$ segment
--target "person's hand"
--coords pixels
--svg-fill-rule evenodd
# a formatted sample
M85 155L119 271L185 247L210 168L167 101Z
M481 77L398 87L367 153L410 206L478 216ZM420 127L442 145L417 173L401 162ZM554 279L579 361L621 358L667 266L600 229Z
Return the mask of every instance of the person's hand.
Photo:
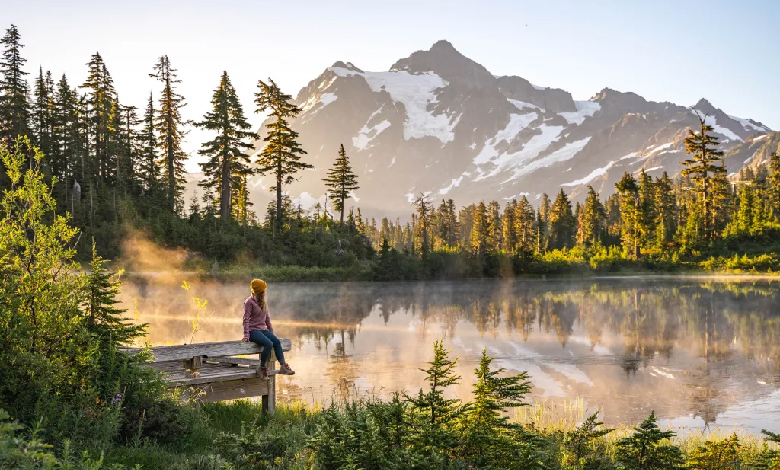
M250 340L247 338L242 338L241 342L242 341L243 342L247 342Z

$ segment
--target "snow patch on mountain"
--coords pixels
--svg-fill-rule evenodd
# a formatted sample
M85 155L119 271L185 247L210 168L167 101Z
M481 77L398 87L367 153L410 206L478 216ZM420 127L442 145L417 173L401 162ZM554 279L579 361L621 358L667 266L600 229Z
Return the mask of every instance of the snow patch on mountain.
M500 153L496 148L502 141L511 142L517 135L522 130L526 128L540 116L536 113L532 112L527 114L511 114L510 119L506 126L498 132L492 139L488 141L477 156L472 160L475 164L480 165L490 162L499 167L506 158L500 159Z
M602 108L599 103L591 101L575 101L575 106L577 110L573 112L564 112L558 113L571 124L581 125L587 117L590 117Z
M452 179L450 184L446 187L439 190L439 194L441 195L445 195L449 192L454 188L459 186L463 179L466 175L465 173L456 179Z
M368 124L364 125L362 129L359 132L358 136L352 139L353 146L363 151L373 139L385 130L390 127L391 124L389 120L384 120L372 127L368 127Z
M741 118L734 116L729 115L729 119L730 118L740 123L746 131L750 132L754 131L759 132L769 132L770 129L755 124L746 119Z
M584 148L591 139L591 136L587 138L566 144L565 146L546 156L535 160L519 168L515 169L512 179L516 178L541 168L550 167L555 164L571 159Z
M395 102L403 103L407 115L404 125L404 139L409 140L414 138L435 137L445 144L454 139L454 129L461 116L449 116L444 113L434 115L428 108L438 102L436 91L445 88L449 83L433 72L417 74L411 74L405 71L377 72L360 72L340 67L331 67L329 70L342 77L361 75L375 94L385 90Z
M530 103L525 102L515 99L508 98L507 100L519 110L521 111L526 109L539 110L541 109L537 106Z
M743 139L741 138L732 131L718 124L716 119L713 117L707 117L707 122L711 118L711 122L706 123L712 126L714 132L718 133L724 136L726 139L734 141L742 141Z
M564 187L569 187L583 185L589 183L594 179L598 177L606 174L608 170L612 168L615 162L616 161L611 161L605 166L594 170L586 176L582 178L569 183L560 184Z

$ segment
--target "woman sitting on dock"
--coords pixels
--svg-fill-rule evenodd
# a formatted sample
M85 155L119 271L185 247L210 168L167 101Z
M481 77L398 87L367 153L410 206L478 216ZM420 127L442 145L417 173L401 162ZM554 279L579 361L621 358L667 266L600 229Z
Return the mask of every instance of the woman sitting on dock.
M285 361L282 347L280 341L274 334L269 312L267 307L266 298L267 283L260 279L253 279L250 285L252 294L244 301L244 310L243 323L244 335L242 341L251 341L263 347L261 354L261 370L262 378L267 379L268 375L267 362L273 347L276 357L280 364L279 374L291 375L296 374Z

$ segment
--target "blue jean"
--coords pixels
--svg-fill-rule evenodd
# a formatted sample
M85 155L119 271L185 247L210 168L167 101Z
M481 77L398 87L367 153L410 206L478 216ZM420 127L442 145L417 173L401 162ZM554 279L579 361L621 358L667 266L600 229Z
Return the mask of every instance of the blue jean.
M261 362L261 366L266 366L272 349L273 348L277 360L282 364L286 364L284 357L283 350L279 339L269 330L250 330L249 340L263 347L260 358Z

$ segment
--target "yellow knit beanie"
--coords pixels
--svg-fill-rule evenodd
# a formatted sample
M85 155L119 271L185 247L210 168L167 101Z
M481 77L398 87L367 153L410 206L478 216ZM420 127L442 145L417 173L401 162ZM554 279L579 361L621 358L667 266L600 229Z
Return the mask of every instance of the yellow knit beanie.
M252 294L256 295L266 290L267 284L266 282L260 279L253 279L250 285Z

